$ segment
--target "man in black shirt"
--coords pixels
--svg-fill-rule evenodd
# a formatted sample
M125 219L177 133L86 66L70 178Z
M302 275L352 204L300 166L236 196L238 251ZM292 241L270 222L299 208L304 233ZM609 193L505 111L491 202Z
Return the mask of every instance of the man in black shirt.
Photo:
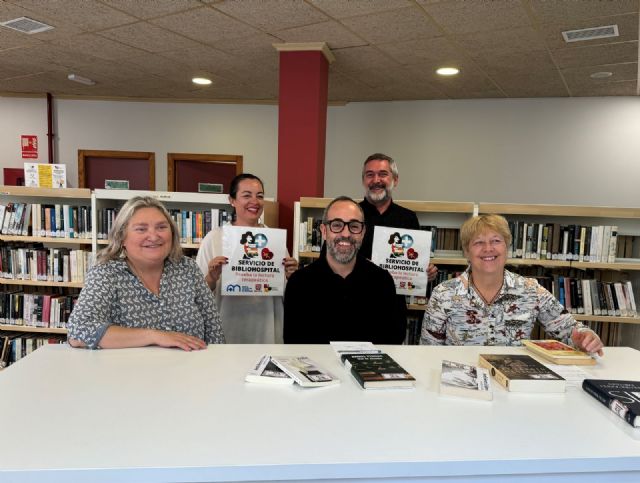
M391 157L381 153L376 153L371 155L365 160L362 172L362 180L365 191L365 197L360 204L365 216L366 232L364 236L360 252L362 256L370 259L372 254L374 227L379 226L417 230L421 228L416 214L411 210L395 204L392 199L392 193L398 183L399 176L396 163ZM430 264L427 271L429 280L433 280L437 274L437 266Z
M404 341L406 329L406 306L403 300L396 296L394 281L389 273L358 254L366 229L364 223L364 215L358 204L348 197L340 197L333 200L326 208L320 228L326 247L319 259L308 266L295 272L288 281L284 301L284 343L308 343L325 344L331 341L369 341L375 344L400 344Z

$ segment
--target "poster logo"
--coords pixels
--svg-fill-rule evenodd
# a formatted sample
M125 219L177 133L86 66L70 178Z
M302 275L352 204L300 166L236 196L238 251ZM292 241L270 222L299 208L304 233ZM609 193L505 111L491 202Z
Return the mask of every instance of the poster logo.
M408 234L401 234L398 232L393 232L390 236L388 242L390 246L390 258L406 258L410 260L414 260L418 258L419 254L413 247L414 241L412 236Z
M254 259L271 260L275 254L267 248L268 242L268 238L262 233L257 233L254 235L252 231L248 231L241 236L240 243L244 248L244 252L243 259Z

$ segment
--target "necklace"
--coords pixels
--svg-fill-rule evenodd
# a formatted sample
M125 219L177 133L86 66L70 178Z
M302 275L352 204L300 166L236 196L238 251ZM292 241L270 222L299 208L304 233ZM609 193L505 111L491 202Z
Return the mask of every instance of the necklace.
M134 266L133 264L128 261L126 262L133 273L140 281L146 289L158 296L160 291L160 286L159 279L152 282L154 283L149 283Z
M486 297L478 287L474 284L471 272L469 274L469 284L476 292L484 302L487 306L493 304L498 297L502 288L504 281L502 282L500 286L497 290L492 297Z

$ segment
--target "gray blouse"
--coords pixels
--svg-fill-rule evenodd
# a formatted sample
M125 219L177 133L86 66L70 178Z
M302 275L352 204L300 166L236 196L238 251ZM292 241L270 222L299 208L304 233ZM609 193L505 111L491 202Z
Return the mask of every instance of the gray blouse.
M109 326L113 325L135 328L148 328L185 333L199 338L208 343L225 343L220 320L213 295L205 282L199 269L192 259L184 257L178 262L166 261L160 283L160 293L156 295L148 290L123 260L110 261L93 267L87 275L86 282L68 322L68 338L82 341L90 348L95 349Z

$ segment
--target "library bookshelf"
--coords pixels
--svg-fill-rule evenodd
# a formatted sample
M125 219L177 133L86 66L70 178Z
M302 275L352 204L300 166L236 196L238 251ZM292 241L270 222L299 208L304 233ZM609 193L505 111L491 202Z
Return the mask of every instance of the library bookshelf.
M127 190L52 189L5 186L0 186L0 204L6 208L9 204L30 207L28 220L23 214L20 226L20 233L0 233L0 250L18 249L25 250L32 248L42 250L52 254L68 250L83 251L88 261L77 279L67 281L55 280L55 276L32 276L33 272L23 267L23 272L8 274L4 267L0 279L0 295L10 294L12 304L18 295L31 294L54 296L58 297L66 295L77 296L84 284L84 275L99 251L107 244L106 235L105 212L114 217L118 209L129 199L135 196L150 196L158 199L176 216L203 212L226 214L226 218L231 219L232 211L227 194L214 194ZM0 335L8 333L26 335L45 338L49 335L65 336L64 320L59 326L55 326L41 317L36 320L31 318L25 323L25 317L14 317L12 312L9 324L3 315L0 319ZM35 213L48 208L47 215L54 212L50 221L54 221L56 208L63 211L63 220L66 206L70 207L69 219L74 227L78 229L79 211L72 208L82 206L86 224L82 234L75 232L71 236L71 228L66 226L55 237L43 227L44 233L40 232L40 222L44 219L39 217L37 229ZM269 198L264 204L262 222L269 226L278 226L278 204ZM185 237L181 244L186 253L194 255L199 246L199 240L195 236ZM0 336L0 351L2 350L2 340ZM202 238L206 233L197 232ZM2 259L6 267L7 259ZM66 315L70 314L71 304Z
M567 272L579 276L595 276L604 281L611 282L628 279L633 282L635 300L640 301L638 289L640 281L640 208L602 207L535 204L519 204L475 202L399 201L395 202L400 205L415 211L422 225L450 228L459 228L466 219L473 215L494 213L503 215L508 221L517 220L533 224L546 224L596 226L607 225L616 227L618 234L634 237L631 256L607 261L595 261L559 259L512 257L507 260L507 268L516 271L531 270ZM312 260L319 257L319 251L308 251L308 243L300 226L306 221L308 226L309 218L320 219L331 198L302 198L294 206L294 257ZM611 343L621 342L619 325L629 325L640 324L640 316L587 315L575 312L574 317L602 331L603 327L616 333L608 339ZM437 250L430 260L442 270L463 270L468 264L462 253L449 252L443 257ZM417 312L425 310L426 304L408 303L408 309Z

